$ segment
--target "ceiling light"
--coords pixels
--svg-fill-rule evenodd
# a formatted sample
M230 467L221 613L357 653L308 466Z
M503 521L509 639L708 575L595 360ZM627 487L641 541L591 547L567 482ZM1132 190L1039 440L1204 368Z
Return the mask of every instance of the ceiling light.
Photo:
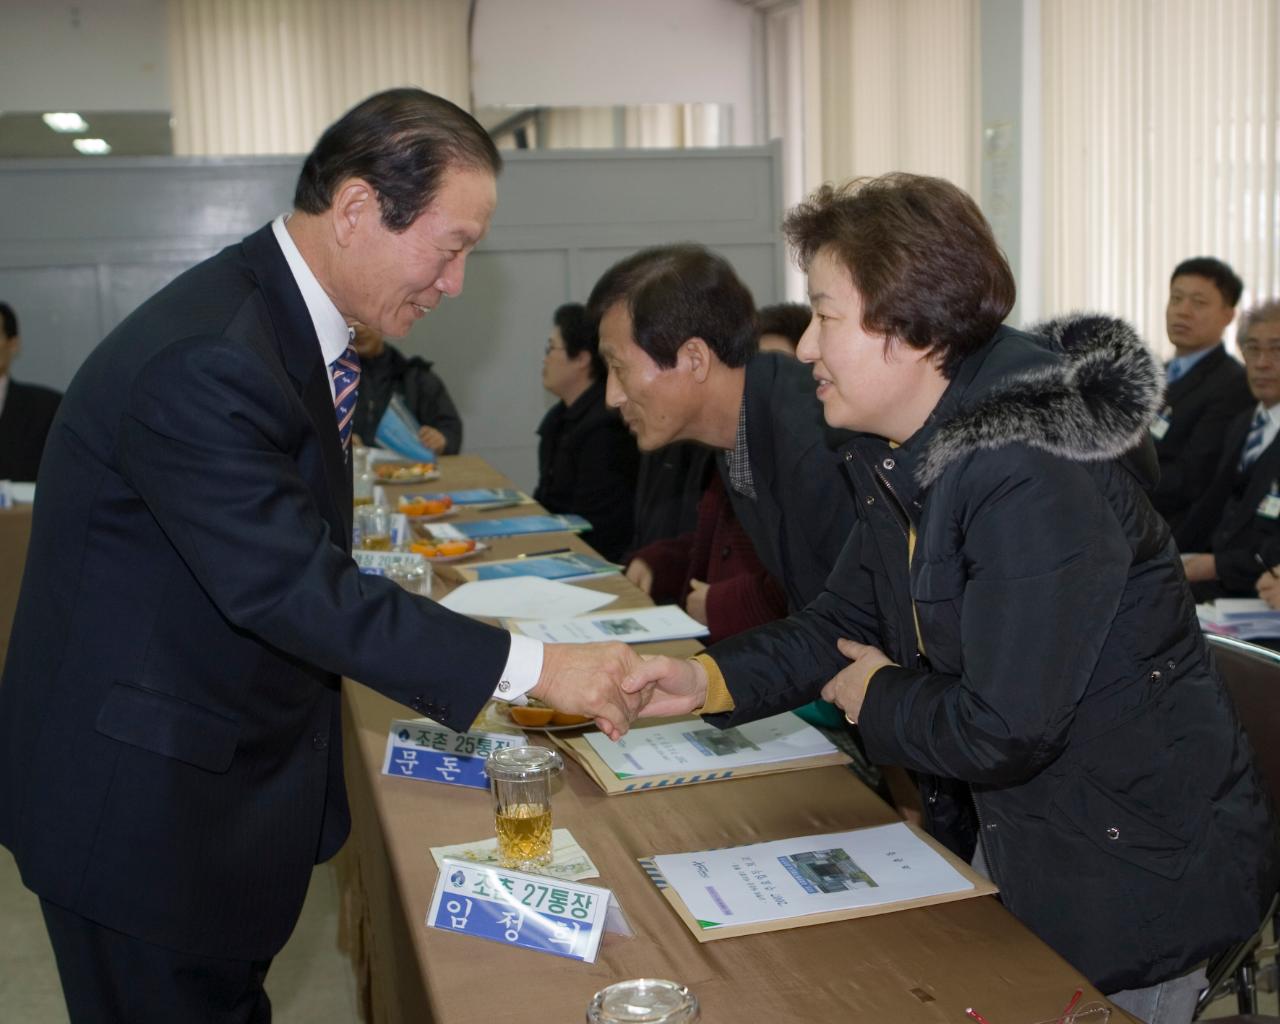
M111 146L102 138L78 138L73 141L73 145L78 152L85 155L108 155L111 151Z
M70 112L43 113L42 118L48 127L58 133L80 133L88 130L88 124L78 113Z

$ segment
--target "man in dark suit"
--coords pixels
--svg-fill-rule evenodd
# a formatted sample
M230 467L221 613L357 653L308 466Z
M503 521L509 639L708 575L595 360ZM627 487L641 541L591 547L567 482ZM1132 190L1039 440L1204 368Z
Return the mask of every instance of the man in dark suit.
M1221 338L1234 317L1243 284L1227 264L1210 257L1198 257L1181 262L1172 273L1165 328L1177 354L1166 367L1167 385L1164 407L1150 427L1159 460L1160 479L1151 500L1156 508L1176 530L1192 503L1203 494L1221 457L1229 423L1252 402L1242 366L1227 354Z
M59 392L41 386L21 383L12 379L9 372L13 361L21 351L21 340L16 314L7 303L0 302L0 432L0 480L35 481L46 438L61 399Z
M1260 575L1270 578L1270 568L1280 563L1280 444L1276 440L1280 433L1280 302L1272 301L1245 312L1241 324L1242 350L1249 386L1257 404L1238 415L1228 430L1225 449L1212 482L1187 515L1174 536L1183 554L1184 568L1198 600L1211 600L1221 596L1255 596Z
M639 660L625 645L542 646L452 613L381 578L360 574L349 556L352 506L349 434L359 369L348 326L359 321L396 338L462 286L466 258L490 225L500 158L482 127L454 104L412 88L372 96L329 127L303 166L292 212L180 276L130 315L87 359L68 391L46 446L27 567L0 694L0 838L41 900L73 1021L268 1021L271 1011L262 984L268 964L295 925L313 864L334 854L348 831L338 701L341 676L350 676L455 730L466 730L486 700L528 693L593 716L615 736L637 708L619 700L617 683Z

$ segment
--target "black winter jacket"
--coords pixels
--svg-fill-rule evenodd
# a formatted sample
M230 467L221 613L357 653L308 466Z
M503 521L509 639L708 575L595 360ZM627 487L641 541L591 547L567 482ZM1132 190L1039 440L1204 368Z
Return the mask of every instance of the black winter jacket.
M639 454L634 439L617 412L605 404L605 381L596 381L569 406L560 401L550 408L539 425L539 478L533 497L550 512L583 515L593 527L586 540L604 557L614 562L622 557L632 533Z
M1125 325L1102 317L1047 325L1042 338L1004 328L961 365L928 422L900 447L863 434L845 448L845 466L859 494L859 518L821 596L798 615L713 646L736 708L716 721L726 725L777 713L814 697L847 662L835 647L842 635L876 645L898 664L874 673L858 722L871 759L968 784L978 811L983 852L1008 908L1105 992L1144 986L1167 979L1252 932L1278 881L1275 828L1246 743L1201 634L1176 549L1146 495L1157 469L1146 427L1160 400L1160 374L1144 345ZM927 826L952 817L948 792L924 779Z

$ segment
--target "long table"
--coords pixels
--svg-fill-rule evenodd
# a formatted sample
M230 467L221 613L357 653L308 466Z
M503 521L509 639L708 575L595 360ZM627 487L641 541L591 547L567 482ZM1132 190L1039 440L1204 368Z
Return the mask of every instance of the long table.
M890 823L899 818L846 768L822 768L607 798L572 761L553 799L555 827L569 829L602 871L597 883L614 891L635 935L605 935L596 963L589 965L426 928L424 922L438 872L428 848L492 837L493 819L488 794L380 774L390 720L409 716L408 710L353 681L344 682L345 758L354 829L341 861L345 905L344 933L361 984L364 1013L371 1024L568 1024L581 1021L591 994L618 979L662 976L688 984L702 1003L704 1022L887 1022L967 1022L966 1008L975 1007L991 1024L1027 1024L1056 1020L1078 986L1084 988L1083 1003L1104 999L1071 967L989 896L879 916L699 944L637 865L637 858ZM513 485L474 456L442 459L442 480L414 491ZM549 548L587 546L574 535L556 534L498 540L493 558ZM585 583L618 594L618 608L650 603L621 577ZM687 643L651 647L680 655L697 648ZM462 516L480 518L541 510L525 508ZM1112 1021L1130 1019L1115 1009Z
M19 505L0 510L0 672L3 668L27 552L32 520L32 505Z

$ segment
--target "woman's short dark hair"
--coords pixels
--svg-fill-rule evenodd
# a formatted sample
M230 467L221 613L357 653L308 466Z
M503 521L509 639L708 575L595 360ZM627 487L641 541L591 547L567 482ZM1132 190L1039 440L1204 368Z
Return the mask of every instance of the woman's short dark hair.
M566 356L573 359L586 350L590 355L590 374L593 381L602 380L606 373L605 365L599 354L599 342L597 324L590 319L584 306L578 303L569 303L561 306L554 312L553 323L559 330L564 343Z
M606 312L619 302L627 303L635 342L658 366L666 368L675 365L680 346L691 337L701 337L721 362L731 367L743 366L758 349L753 297L726 259L697 244L687 243L644 249L612 266L598 281L587 304L590 317L597 325Z
M337 187L348 178L360 177L376 190L383 224L394 233L406 230L434 198L446 170L456 167L499 174L503 162L489 134L471 115L449 101L416 88L397 88L373 95L351 109L325 131L305 161L295 190L294 205L301 213L320 214L331 207Z
M1189 275L1200 276L1211 281L1219 291L1226 305L1234 308L1238 303L1243 291L1243 282L1227 263L1213 257L1199 256L1182 261L1175 268L1170 278L1170 285L1178 276Z
M757 328L759 337L769 334L777 335L786 338L791 344L793 348L798 347L799 341L812 319L812 310L808 305L797 303L781 303L759 308L757 315Z
M940 178L894 173L879 177L858 179L838 188L826 184L788 214L783 228L804 270L821 250L827 250L848 271L863 303L862 327L932 353L942 373L949 379L962 360L989 339L1013 306L1017 291L1012 272L976 202L958 187Z

